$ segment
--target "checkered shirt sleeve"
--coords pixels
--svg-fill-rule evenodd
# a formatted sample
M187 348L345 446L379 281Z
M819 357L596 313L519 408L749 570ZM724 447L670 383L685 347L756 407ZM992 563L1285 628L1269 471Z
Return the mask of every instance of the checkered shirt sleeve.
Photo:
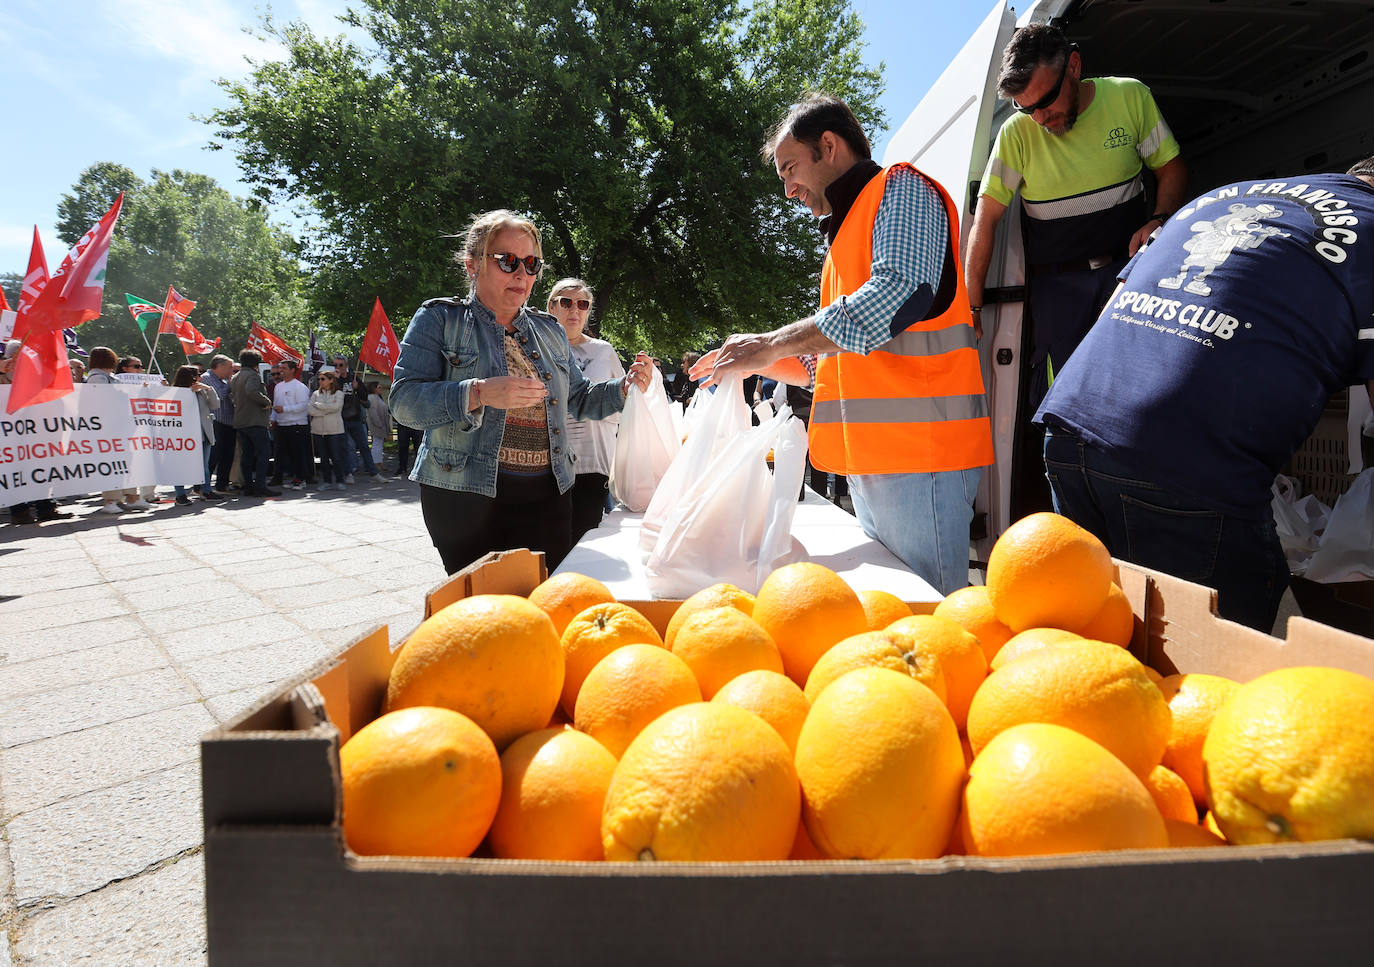
M870 278L853 294L841 297L813 317L821 332L844 350L865 354L887 342L895 335L890 328L895 313L924 282L933 294L938 289L949 236L948 220L938 191L922 176L907 167L890 172L873 228L873 259Z

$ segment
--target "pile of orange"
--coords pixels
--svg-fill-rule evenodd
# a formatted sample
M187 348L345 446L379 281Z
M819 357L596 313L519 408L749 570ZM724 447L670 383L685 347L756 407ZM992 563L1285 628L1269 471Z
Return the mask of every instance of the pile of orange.
M1036 514L1010 527L990 554L986 586L958 590L925 615L885 592L855 592L838 574L812 562L788 565L771 574L755 595L722 583L692 595L659 627L590 578L565 572L544 582L527 597L478 594L447 607L418 627L396 655L382 717L360 730L341 749L345 835L356 852L465 857L479 848L495 857L552 860L694 861L935 857L949 852L998 856L1374 835L1374 680L1331 669L1286 669L1244 685L1208 674L1160 677L1130 653L1137 622L1105 547L1091 534L1057 514Z

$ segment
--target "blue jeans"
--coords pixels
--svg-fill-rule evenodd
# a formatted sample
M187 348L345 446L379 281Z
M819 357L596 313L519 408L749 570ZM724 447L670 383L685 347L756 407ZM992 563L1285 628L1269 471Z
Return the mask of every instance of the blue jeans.
M359 465L359 455L367 473L376 475L377 471L375 464L372 458L367 432L366 423L360 421L344 420L345 434L353 445L347 447L347 473L351 474L355 472Z
M264 426L237 427L238 440L241 449L240 458L241 471L244 477L244 492L250 492L265 489L267 480L268 464L271 446L268 428Z
M928 473L852 475L848 478L855 514L866 534L883 545L942 595L968 585L970 537L969 530L981 469Z
M1269 634L1290 576L1269 506L1257 507L1254 517L1243 517L1202 506L1195 498L1176 493L1144 479L1103 451L1087 445L1072 434L1052 427L1047 431L1044 450L1046 471L1056 510L1097 535L1114 556L1217 590L1219 615Z

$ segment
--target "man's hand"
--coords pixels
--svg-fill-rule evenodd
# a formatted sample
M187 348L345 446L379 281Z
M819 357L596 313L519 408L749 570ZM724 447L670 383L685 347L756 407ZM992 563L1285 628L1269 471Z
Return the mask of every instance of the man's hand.
M1156 218L1150 220L1138 229L1132 236L1128 245L1128 256L1134 256L1140 248L1146 244L1154 232L1164 224L1162 220Z
M730 376L746 377L765 370L784 356L786 352L778 347L772 333L731 335L722 346L705 354L692 368L689 374L693 379L702 380L702 387L718 384L723 377Z

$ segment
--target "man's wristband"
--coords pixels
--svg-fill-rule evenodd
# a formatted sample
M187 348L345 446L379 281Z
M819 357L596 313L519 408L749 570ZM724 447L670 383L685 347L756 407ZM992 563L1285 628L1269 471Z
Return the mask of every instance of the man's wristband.
M982 305L971 305L969 310L973 313L981 313Z
M1162 224L1166 222L1170 216L1170 213L1156 212L1150 217L1150 221L1158 220Z

